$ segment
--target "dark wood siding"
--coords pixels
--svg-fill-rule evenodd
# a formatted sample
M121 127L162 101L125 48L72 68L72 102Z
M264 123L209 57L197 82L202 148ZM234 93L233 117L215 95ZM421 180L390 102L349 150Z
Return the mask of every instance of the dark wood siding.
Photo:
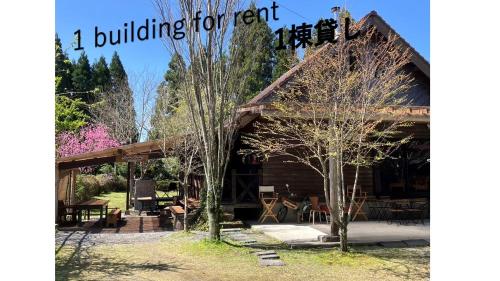
M275 157L270 159L262 164L263 174L263 185L274 185L277 192L283 194L287 191L285 186L288 182L291 191L301 197L309 195L318 195L323 198L324 194L323 185L323 179L319 173L318 173L310 167L299 163L294 163L284 162L291 159L283 157ZM373 177L372 168L361 168L358 181L364 191L373 194ZM346 185L352 185L354 182L354 176L355 172L354 168L348 167L345 171L345 175Z

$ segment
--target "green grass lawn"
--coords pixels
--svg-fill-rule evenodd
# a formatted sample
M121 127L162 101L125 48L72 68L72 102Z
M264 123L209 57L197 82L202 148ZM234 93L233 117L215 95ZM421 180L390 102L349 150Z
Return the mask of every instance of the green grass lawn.
M389 249L381 247L361 247L353 248L350 253L344 254L335 249L290 250L283 247L276 250L286 265L282 267L260 267L256 256L252 253L253 249L236 244L224 242L216 243L196 239L196 235L179 232L156 242L116 245L101 245L82 249L72 246L64 246L56 255L56 276L58 280L253 280L364 280L427 280L429 276L430 247Z
M109 193L101 194L101 196L97 196L93 198L109 200L108 204L109 208L114 208L116 207L121 209L122 210L126 210L126 192L111 192Z
M117 207L121 209L121 210L125 210L126 204L126 192L111 192L103 194L102 194L93 198L109 200L109 202L108 206L111 208ZM170 191L165 194L162 192L158 192L158 196L166 196L170 197L178 195L177 191Z

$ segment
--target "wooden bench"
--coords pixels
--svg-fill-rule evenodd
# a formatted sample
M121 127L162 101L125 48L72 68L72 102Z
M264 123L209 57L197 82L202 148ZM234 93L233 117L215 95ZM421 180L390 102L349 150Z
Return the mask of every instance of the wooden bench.
M106 226L109 227L112 225L115 227L118 227L118 224L121 220L121 210L118 208L113 208L107 215L106 222Z
M182 230L183 228L183 221L185 210L181 207L183 206L170 206L168 207L172 215L173 219L173 224L174 228L178 230Z

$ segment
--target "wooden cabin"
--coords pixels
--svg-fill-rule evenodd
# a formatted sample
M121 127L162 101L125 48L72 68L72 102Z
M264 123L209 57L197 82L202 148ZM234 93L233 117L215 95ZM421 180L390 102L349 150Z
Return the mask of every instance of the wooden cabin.
M308 61L317 59L319 53L327 48L320 48L316 53L306 58L270 85L246 104L239 109L239 126L233 151L225 178L222 202L225 210L234 212L236 217L245 218L257 218L262 206L258 199L258 185L273 185L278 193L285 194L287 183L291 191L299 198L311 195L324 196L322 178L309 167L301 164L285 163L283 158L271 158L267 161L262 161L253 156L244 157L236 152L242 148L241 135L252 131L252 125L266 114L278 88L285 87L303 67L307 66ZM430 155L430 64L402 38L399 43L412 50L412 59L407 68L415 77L415 86L406 93L412 100L412 105L405 109L407 118L415 124L406 132L413 135L413 141L399 149L392 158L370 168L363 168L360 172L359 182L364 192L373 197L387 196L403 198L420 197L428 197L430 192ZM133 162L128 161L124 156L151 159L163 157L159 144L156 140L143 143L139 143L57 159L56 164L56 210L58 198L72 198L65 195L68 185L74 185L74 174L67 172L85 166L116 162L129 162L129 171L133 170ZM397 33L375 12L371 12L361 20L359 24L372 25L385 37L389 32ZM198 175L192 178L193 189L189 194L198 198L198 190L203 188L203 178ZM347 172L347 184L352 183L354 171ZM129 173L128 188L132 181ZM73 175L70 179L64 179L69 175Z
M265 89L241 108L240 125L239 131L225 180L225 185L223 193L223 204L227 210L234 210L236 217L247 218L255 218L261 205L258 199L258 185L273 185L277 193L286 194L288 185L290 191L296 194L299 199L311 195L317 195L324 198L322 177L310 167L297 163L287 163L285 157L271 157L267 161L263 161L254 156L244 157L236 152L242 148L241 135L252 131L254 122L262 120L264 115L270 111L270 104L275 96L278 89L285 87L303 67L307 67L309 61L317 59L327 46L321 48L313 54L302 61ZM407 71L411 72L415 80L415 84L406 94L412 102L409 107L405 108L407 117L414 125L406 132L414 137L409 144L403 146L392 155L393 159L387 159L378 165L360 170L359 183L364 191L371 197L389 196L395 198L429 197L430 191L430 126L430 64L406 42L402 37L398 43L408 48L412 51L411 63L407 66ZM382 35L387 36L388 32L397 33L375 12L371 12L360 21L361 25L374 26ZM354 169L347 169L346 184L353 184L354 178Z

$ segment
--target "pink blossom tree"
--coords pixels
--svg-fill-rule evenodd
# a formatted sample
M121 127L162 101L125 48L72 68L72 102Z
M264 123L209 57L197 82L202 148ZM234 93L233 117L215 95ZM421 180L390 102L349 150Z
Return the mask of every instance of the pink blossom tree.
M83 128L77 133L67 132L63 132L56 136L57 146L57 151L58 157L64 157L83 153L103 150L109 148L121 145L118 141L110 136L108 128L102 124L94 124Z

